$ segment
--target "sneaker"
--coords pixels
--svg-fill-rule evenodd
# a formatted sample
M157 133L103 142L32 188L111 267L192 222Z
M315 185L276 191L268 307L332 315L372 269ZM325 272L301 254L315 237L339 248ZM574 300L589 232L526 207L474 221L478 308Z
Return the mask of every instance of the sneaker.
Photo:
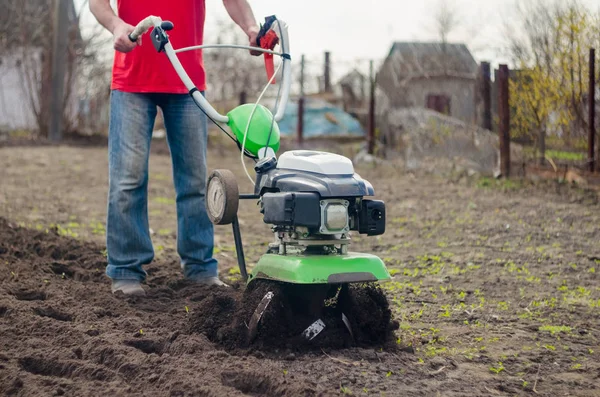
M211 277L199 278L192 280L195 282L199 284L206 285L213 285L225 287L230 287L229 285L221 281L219 278L215 276L216 277Z
M116 280L112 282L111 290L113 294L120 291L126 295L131 296L144 296L146 293L139 282L135 280Z

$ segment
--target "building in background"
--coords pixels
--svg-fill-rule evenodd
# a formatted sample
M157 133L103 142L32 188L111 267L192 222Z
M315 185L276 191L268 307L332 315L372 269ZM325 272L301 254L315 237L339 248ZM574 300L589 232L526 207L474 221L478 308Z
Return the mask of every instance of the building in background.
M355 68L341 78L334 87L334 91L339 99L338 104L343 110L358 120L367 129L368 117L369 93L369 78Z
M398 108L419 107L431 109L469 123L477 123L477 94L478 64L468 49L464 44L406 42L395 42L377 75L377 84L387 98L391 108Z

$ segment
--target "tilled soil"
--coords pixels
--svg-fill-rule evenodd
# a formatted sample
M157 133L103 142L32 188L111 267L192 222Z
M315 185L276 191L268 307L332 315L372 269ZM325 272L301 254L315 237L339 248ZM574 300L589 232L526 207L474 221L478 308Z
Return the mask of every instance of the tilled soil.
M268 355L272 351L282 349L295 353L301 353L323 349L338 349L351 347L384 348L392 353L398 348L394 334L399 325L393 318L384 290L374 283L350 285L315 286L293 285L264 280L255 280L240 294L233 294L227 289L214 291L201 299L191 322L191 332L202 333L210 340L230 351L244 354L250 351L259 350ZM307 310L311 305L305 298L313 292L312 288L321 288L329 289L328 297L317 314ZM267 294L273 294L256 327L255 335L251 335L251 321L260 303ZM314 322L320 320L326 326L316 334L304 333ZM347 326L342 319L342 313L348 320Z
M235 342L226 345L215 335L228 329L232 332L239 331L229 326L240 325L236 316L247 311L243 309L243 292L238 283L231 288L202 287L177 279L164 282L166 271L153 268L148 297L131 298L111 295L104 280L103 269L105 259L100 246L82 243L53 233L35 232L16 226L0 218L0 253L5 269L11 269L0 274L0 314L1 318L0 391L7 395L215 395L318 395L338 392L338 376L332 376L331 383L317 384L312 373L334 374L341 369L324 359L324 350L316 350L314 346L291 345L286 349L280 339L263 341L260 349L249 348L243 338L234 336ZM359 350L348 354L368 355L370 361L384 359L390 363L410 359L385 352ZM317 358L322 368L305 369L302 363Z
M263 291L245 299L253 303L243 307L244 293L236 267L230 228L216 227L215 254L220 262L221 276L234 286L228 290L200 287L182 281L176 253L175 218L171 173L168 156L151 155L150 194L150 218L157 258L148 268L147 298L128 298L112 295L104 270L104 217L106 201L106 148L22 147L0 148L0 393L6 395L171 395L176 396L283 395L492 396L499 395L600 396L600 215L597 195L574 186L479 179L450 181L430 176L407 174L389 167L360 165L357 171L371 182L387 207L387 232L379 237L354 236L352 250L379 254L395 278L383 286L393 321L400 322L391 345L376 326L367 326L362 347L348 347L348 335L340 327L322 345L311 348L267 337L278 328L268 317L257 346L246 347L235 331ZM271 236L254 203L241 203L241 226L249 266L263 253ZM233 168L245 193L250 189L234 153L210 151L211 168ZM385 305L374 305L371 318L386 317Z

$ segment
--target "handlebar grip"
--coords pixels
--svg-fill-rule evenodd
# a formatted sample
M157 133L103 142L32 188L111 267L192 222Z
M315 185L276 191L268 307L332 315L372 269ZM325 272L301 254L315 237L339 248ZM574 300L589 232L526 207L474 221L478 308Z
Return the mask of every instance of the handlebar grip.
M160 17L152 16L148 16L137 24L133 31L128 36L129 39L134 42L143 34L148 30L153 27L159 24L163 27L164 30L169 30L173 28L173 24L167 20L163 22Z

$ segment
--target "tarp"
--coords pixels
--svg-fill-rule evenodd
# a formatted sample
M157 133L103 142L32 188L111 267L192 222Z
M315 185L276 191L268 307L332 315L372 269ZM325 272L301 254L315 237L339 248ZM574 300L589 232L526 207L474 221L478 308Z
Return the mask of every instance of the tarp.
M314 98L305 98L304 107L304 129L303 136L306 138L326 136L345 135L364 136L365 133L360 123L348 113L326 101ZM278 124L280 129L280 133L285 136L296 135L297 131L298 113L298 104L297 100L289 100L283 119Z

